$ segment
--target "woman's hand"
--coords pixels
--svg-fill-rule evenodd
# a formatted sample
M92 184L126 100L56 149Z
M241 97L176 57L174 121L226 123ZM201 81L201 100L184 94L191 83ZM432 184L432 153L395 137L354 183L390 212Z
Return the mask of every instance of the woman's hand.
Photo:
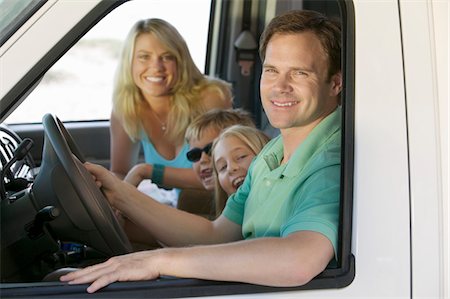
M152 165L143 163L144 164L138 164L133 167L128 173L124 179L126 182L136 187L145 179L150 179L151 177L152 169L153 171Z
M87 293L92 293L116 281L130 281L156 279L161 275L159 270L164 254L164 250L154 250L152 251L143 251L120 256L113 257L103 263L95 265L61 276L60 281L72 284L92 283L87 289Z

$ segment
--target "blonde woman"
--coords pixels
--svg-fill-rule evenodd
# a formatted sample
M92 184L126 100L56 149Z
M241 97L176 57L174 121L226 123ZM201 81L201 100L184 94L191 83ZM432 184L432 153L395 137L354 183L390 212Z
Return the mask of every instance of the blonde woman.
M248 169L253 159L269 141L269 137L259 130L254 127L239 125L233 125L222 132L212 145L212 157L215 180L215 196L216 216L220 215L225 205L227 198L237 190L242 184L247 174Z
M184 138L186 128L194 118L213 108L230 108L232 104L232 96L230 84L219 79L209 78L203 75L194 64L184 39L172 25L162 19L148 19L139 21L133 26L125 41L116 75L111 118L111 171L121 178L136 186L144 179L150 179L157 185L172 188L202 188L201 183L193 173L192 163L185 157L189 147ZM145 157L145 163L135 165L140 146L142 145Z

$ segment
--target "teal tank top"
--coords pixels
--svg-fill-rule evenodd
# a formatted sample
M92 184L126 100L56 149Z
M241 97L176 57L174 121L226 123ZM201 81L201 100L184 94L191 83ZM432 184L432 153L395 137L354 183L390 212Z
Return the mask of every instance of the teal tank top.
M172 160L168 160L163 157L158 153L146 134L142 134L141 142L143 149L144 154L145 162L149 164L159 164L163 165L167 167L180 168L192 168L192 163L187 159L186 154L189 150L189 146L187 142L185 142L182 149L176 157Z
M192 163L187 159L186 154L189 149L189 143L185 142L181 150L177 156L172 160L168 160L163 157L158 153L146 134L142 132L141 137L141 142L143 149L145 162L149 164L159 164L163 165L167 167L180 168L192 168ZM174 188L178 197L181 190L176 188Z

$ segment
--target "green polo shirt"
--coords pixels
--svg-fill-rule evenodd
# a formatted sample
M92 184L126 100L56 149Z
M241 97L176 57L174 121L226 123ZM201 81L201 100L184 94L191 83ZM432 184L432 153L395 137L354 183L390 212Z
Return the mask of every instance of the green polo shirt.
M235 194L231 195L222 214L232 221L242 226L242 232L244 239L264 237L284 237L294 232L305 230L318 232L324 234L332 243L336 254L337 252L339 216L340 181L341 143L341 108L337 108L334 112L319 123L297 149L286 164L280 165L283 155L283 146L282 137L278 136L269 142L251 164L245 181Z

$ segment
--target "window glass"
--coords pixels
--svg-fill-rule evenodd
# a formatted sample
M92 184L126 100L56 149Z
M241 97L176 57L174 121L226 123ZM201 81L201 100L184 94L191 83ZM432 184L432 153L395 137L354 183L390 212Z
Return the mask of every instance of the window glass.
M40 0L0 0L0 45L2 45L13 32L15 32L20 25L27 20L30 14L41 5L46 1Z
M56 115L63 121L96 120L109 119L112 105L112 98L113 80L121 49L122 43L130 29L137 20L147 18L160 18L169 22L177 28L185 39L195 62L200 70L204 70L208 34L211 0L133 0L125 3L113 11L95 26L50 69L36 88L14 112L6 119L5 123L28 123L41 122L43 114L52 113ZM195 6L196 14L195 18L184 12L189 11Z

